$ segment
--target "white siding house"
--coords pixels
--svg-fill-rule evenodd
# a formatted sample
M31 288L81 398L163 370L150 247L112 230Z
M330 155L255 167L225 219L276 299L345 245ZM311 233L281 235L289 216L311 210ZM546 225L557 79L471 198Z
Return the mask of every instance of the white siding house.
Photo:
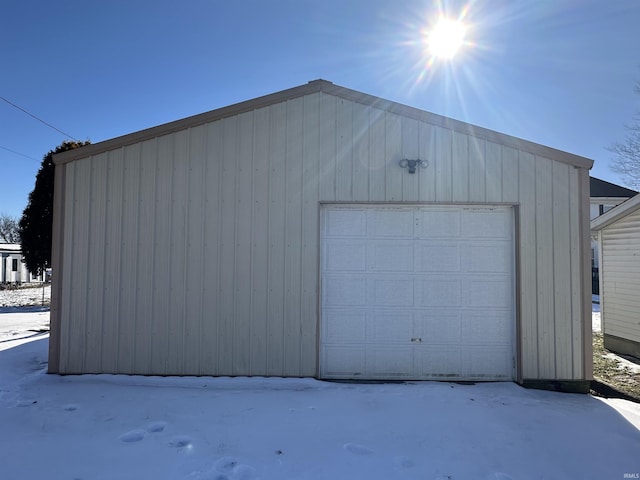
M640 357L640 196L636 196L591 221L591 227L599 242L600 262L600 303L604 341L605 347L614 352L633 355Z
M299 87L56 155L53 268L56 272L52 302L49 370L60 373L123 373L165 375L244 375L363 379L514 380L527 385L585 391L591 377L589 250L589 159L539 145L317 80Z
M28 283L34 281L39 281L39 277L30 274L26 267L22 257L21 244L2 243L0 246L0 284L15 284Z
M605 213L626 200L638 194L638 192L594 177L590 177L590 221ZM597 238L592 235L591 248L592 265L594 278L596 284L598 280L597 275L599 265L599 255ZM592 293L599 293L598 286L594 284L592 289Z

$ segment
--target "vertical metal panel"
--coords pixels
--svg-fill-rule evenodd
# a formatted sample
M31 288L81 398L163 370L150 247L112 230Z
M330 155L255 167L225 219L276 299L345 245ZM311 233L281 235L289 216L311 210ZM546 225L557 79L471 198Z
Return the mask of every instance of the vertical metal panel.
M270 111L267 107L255 112L254 126L253 193L252 272L251 285L252 289L251 322L251 375L267 375L267 339L269 284L268 256L269 250L268 236L269 228L269 193L270 177L269 166L270 124Z
M76 163L66 164L64 170L65 177L64 184L66 190L65 195L60 199L64 202L61 207L63 211L60 215L66 224L60 228L60 236L62 240L59 247L60 253L61 274L56 281L60 284L59 309L59 314L56 320L59 327L60 358L58 372L81 371L81 365L73 365L73 351L83 347L72 342L71 333L71 326L69 322L70 313L72 306L72 300L73 270L75 266L73 234L77 220L73 214L73 210L75 190L75 181Z
M136 316L138 296L138 282L146 279L141 277L138 266L139 223L140 225L139 210L140 206L141 144L135 144L124 148L122 199L122 235L120 257L117 264L119 272L118 278L119 294L117 351L117 372L135 372L135 340L136 324L142 320Z
M67 165L59 165L55 170L54 178L55 186L53 200L52 245L52 267L57 273L59 279L65 278L64 271L65 265L63 259L65 212L65 197L67 193L66 179ZM53 281L51 289L50 325L48 373L59 373L61 360L62 312L62 280Z
M420 178L420 184L419 201L426 202L431 202L435 201L435 186L436 178L435 171L436 167L435 164L439 161L436 154L434 135L434 126L422 123L419 126L419 138L420 150L419 154L420 158L429 162L428 168L422 170Z
M475 178L470 180L469 157L469 135L458 132L453 132L453 142L452 165L453 173L452 177L453 189L453 196L457 201L464 202L469 201L470 183L476 182Z
M207 316L203 308L204 286L210 284L205 267L207 254L205 249L206 202L205 193L207 188L206 179L206 126L199 126L191 129L189 133L188 161L186 165L188 169L186 191L187 196L185 238L186 257L184 261L185 276L184 283L185 292L184 297L185 304L183 313L184 333L183 341L184 371L189 372L205 373L200 360L202 352L201 340L203 329L202 324Z
M235 302L233 313L233 365L232 372L236 375L242 375L250 371L251 321L252 286L251 282L252 270L252 253L251 243L253 219L252 215L253 205L253 143L250 139L254 136L253 113L246 113L238 116L237 151L234 156L236 160L236 185L234 201L236 205L235 222L235 241L234 245L235 263L235 282L234 286Z
M514 148L503 145L502 150L503 159L502 166L502 184L501 189L503 202L513 203L518 202L519 197L518 192L519 177L518 162L518 151Z
M284 291L283 358L284 366L282 374L286 376L300 376L300 337L302 320L301 315L302 226L302 209L303 199L302 195L303 171L302 159L303 149L303 98L287 101L287 116L286 127L287 145L285 169L285 179L286 202L284 206L285 216L285 225L283 243L285 244L284 273ZM345 175L351 180L352 163L351 146L351 136L339 150L345 149L342 153L343 157L338 163L345 165ZM352 109L347 109L345 113L350 119ZM351 133L347 131L340 133L346 137Z
M318 299L319 223L319 184L317 174L318 170L320 145L319 125L320 115L320 101L319 94L305 97L304 102L303 127L304 139L302 156L303 160L302 180L303 184L302 238L301 311L300 309L301 324L300 345L301 357L300 374L304 376L316 376L318 316ZM369 141L363 136L361 140L361 144ZM368 116L370 112L366 111L361 113ZM367 178L366 172L362 175Z
M369 139L370 125L369 120L371 108L355 103L353 107L353 184L352 188L354 201L367 201L369 197L369 172L371 168L369 164L370 153L369 148L370 144ZM305 135L313 131L309 128L305 128ZM307 177L304 178L305 185L307 185ZM305 108L305 115L308 113ZM306 155L310 152L305 151Z
M554 249L553 242L553 165L550 160L540 157L535 157L536 193L535 237L536 241L536 262L538 302L538 361L541 378L554 378L556 368L554 351L555 341L554 293L555 285L553 274Z
M101 218L95 220L102 221L106 233L103 262L104 266L103 308L102 315L102 355L100 369L104 371L118 371L118 341L120 337L119 333L120 275L120 258L122 254L122 234L124 170L124 154L123 149L118 149L108 153L106 179L95 179L99 181L104 181L106 189L106 210ZM95 256L100 257L98 251Z
M368 202L518 203L522 371L524 378L580 378L584 356L580 283L583 173L548 159L459 132L319 92L278 103L65 165L61 266L60 309L60 369L65 372L94 370L140 373L192 373L226 375L315 375L318 302L318 215L320 202ZM397 164L402 157L427 159L430 166L411 175Z
M167 135L157 139L157 155L155 159L155 199L152 214L155 218L152 242L154 246L152 262L153 267L151 316L149 320L151 325L149 340L151 344L151 357L148 369L152 371L151 366L156 366L164 371L169 369L171 361L168 341L169 333L171 298L171 275L170 260L172 255L171 248L171 220L173 193L174 135Z
M338 99L337 106L336 129L336 167L335 174L336 198L342 201L353 201L353 195L353 102L342 99ZM292 138L290 140L294 141L296 139Z
M522 373L524 378L539 378L538 357L538 334L537 330L538 316L538 284L536 270L537 249L536 244L536 181L535 156L529 153L521 152L519 159L519 191L520 243L519 247L520 263L520 283L521 287L519 292L521 309L520 323L522 334L522 349L520 354L522 366Z
M572 276L571 263L571 239L569 173L570 166L554 162L552 166L552 173L553 223L552 227L553 237L553 268L554 298L553 313L555 320L553 336L554 336L555 378L573 378L573 368L572 321L571 295L567 295L567 286L571 285Z
M86 327L86 343L89 354L86 356L84 368L89 371L101 371L103 329L105 328L103 309L104 296L105 244L106 233L105 229L106 207L106 200L108 153L102 153L92 158L92 165L89 174L89 231L87 263L90 267L89 272L96 272L87 276Z
M187 207L189 187L187 180L189 161L188 136L189 130L183 130L173 134L173 147L171 153L172 160L171 171L171 193L170 197L168 234L169 248L165 253L169 269L168 278L168 288L164 293L169 300L166 348L167 372L171 374L181 374L184 370L184 346L186 295L186 261L187 239L186 235L187 225Z
M435 132L435 136L434 140L435 144L434 168L435 174L435 201L448 203L453 201L452 186L452 131L441 127L434 127Z
M402 135L401 133L402 145L402 158L411 159L419 159L419 138L418 131L419 127L418 120L402 117L401 121ZM414 175L402 175L402 201L418 202L420 185L419 181L422 175L422 168L419 168Z
M153 292L155 287L155 280L159 274L160 268L155 266L154 259L157 246L155 235L156 211L156 201L157 139L142 142L140 156L139 191L136 258L137 264L136 275L136 308L134 317L134 372L145 374L151 373L151 366L152 330L152 318L154 306ZM161 365L156 366L160 369Z
M69 359L73 371L86 371L86 361L87 350L87 307L88 289L88 278L92 270L86 267L90 265L89 250L90 206L90 180L93 163L90 159L74 165L73 186L74 194L71 215L77 223L69 239L72 249L70 253L76 260L68 273L70 281L70 299L68 312L63 319L67 321L69 345L73 346L70 352ZM91 319L94 323L96 318Z
M368 197L370 201L383 201L386 197L385 193L386 187L386 172L387 158L385 128L385 116L383 111L371 108L369 119L370 130L369 137L369 170L368 174L369 180L369 192Z
M485 180L487 158L485 155L485 140L471 137L469 139L469 188L469 200L472 202L486 202L486 178Z
M502 166L503 161L502 156L502 150L501 145L488 141L485 144L485 153L486 157L484 177L485 181L485 201L489 203L498 203L502 201L502 175L503 171Z
M269 272L268 285L269 296L267 313L268 319L267 344L267 375L281 375L284 370L284 357L282 348L284 341L284 319L285 311L284 300L285 294L284 290L285 260L286 248L284 234L286 226L285 216L286 188L286 104L272 105L270 157L269 219L268 242L269 246L268 259L268 268ZM324 172L328 176L334 171L331 167Z
M398 164L402 157L402 140L401 133L402 117L388 113L385 115L386 119L385 133L386 137L385 148L386 170L386 192L385 201L400 201L402 198L402 184L403 174L407 174L405 170L400 168Z
M207 124L205 130L205 190L204 194L205 202L204 249L205 281L206 289L203 293L203 306L202 337L200 343L202 373L219 374L220 370L217 359L219 354L218 335L221 316L221 310L219 306L219 296L222 279L220 275L221 267L221 241L222 235L220 224L222 204L221 200L222 190L222 121Z
M219 253L220 257L219 266L219 290L217 310L220 316L217 342L218 350L217 364L220 372L228 374L233 371L234 349L235 345L233 336L235 319L234 310L236 303L235 291L236 277L236 225L237 207L236 200L237 180L236 176L238 137L237 129L238 117L231 117L223 120L221 142L222 146L221 157L222 169L220 207L220 222L219 227L221 231Z
M320 99L320 122L319 126L321 142L320 144L319 167L320 199L327 201L336 200L336 156L337 158L336 137L337 97L329 95L322 95ZM279 106L273 105L272 110L277 110ZM272 121L279 121L275 117Z

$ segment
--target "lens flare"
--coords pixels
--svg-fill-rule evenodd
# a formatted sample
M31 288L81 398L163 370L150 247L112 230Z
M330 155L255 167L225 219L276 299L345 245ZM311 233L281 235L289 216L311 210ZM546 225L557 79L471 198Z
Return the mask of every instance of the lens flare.
M465 38L466 28L462 22L445 18L441 18L431 32L428 33L427 42L430 54L435 57L449 59L453 58L463 44Z

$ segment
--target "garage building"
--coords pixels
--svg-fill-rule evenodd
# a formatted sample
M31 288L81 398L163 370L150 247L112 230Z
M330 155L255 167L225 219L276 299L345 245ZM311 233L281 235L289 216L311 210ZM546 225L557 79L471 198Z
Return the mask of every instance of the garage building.
M591 376L589 241L589 172L591 160L358 92L319 79L298 87L56 155L53 268L56 273L51 305L50 373L119 373L153 375L307 376L328 379L495 380L516 381L528 385L584 391Z

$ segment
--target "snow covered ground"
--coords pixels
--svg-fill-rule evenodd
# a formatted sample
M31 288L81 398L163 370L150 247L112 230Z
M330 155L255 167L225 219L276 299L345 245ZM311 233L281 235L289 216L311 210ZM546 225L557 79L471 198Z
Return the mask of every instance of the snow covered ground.
M44 287L40 285L29 287L24 287L16 289L8 289L0 290L0 312L5 312L11 310L15 310L15 307L36 306L48 305L50 302L51 288L51 284L45 284Z
M0 313L0 332L9 324L13 333L0 335L0 479L118 479L241 480L262 479L570 479L624 479L640 474L640 405L622 400L604 400L589 396L523 389L513 383L460 384L429 382L398 384L347 384L323 382L311 379L178 377L171 378L104 375L64 376L46 375L48 335L31 331L46 323L46 312Z

